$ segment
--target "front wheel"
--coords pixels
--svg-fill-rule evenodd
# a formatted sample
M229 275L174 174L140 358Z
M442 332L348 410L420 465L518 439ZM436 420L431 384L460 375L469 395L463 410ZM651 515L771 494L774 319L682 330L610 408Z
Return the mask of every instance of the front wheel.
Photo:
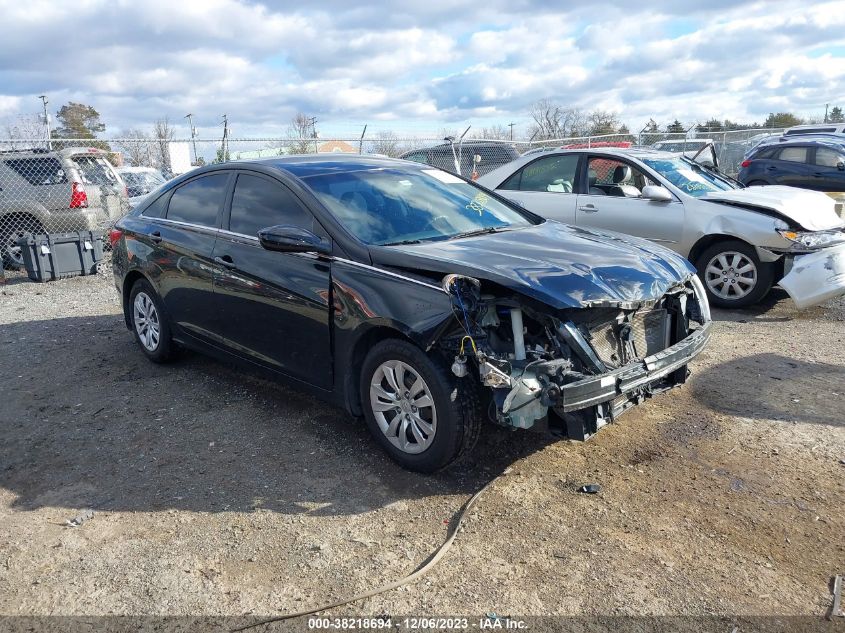
M390 456L404 468L419 472L430 473L443 468L471 449L477 440L481 421L478 402L478 388L469 377L457 379L444 366L410 343L395 338L378 343L373 347L363 363L360 388L362 405L369 430Z
M726 308L737 308L750 306L761 300L772 288L774 273L773 264L761 262L754 248L742 241L731 240L717 243L705 249L696 262L698 274L704 285L711 305Z

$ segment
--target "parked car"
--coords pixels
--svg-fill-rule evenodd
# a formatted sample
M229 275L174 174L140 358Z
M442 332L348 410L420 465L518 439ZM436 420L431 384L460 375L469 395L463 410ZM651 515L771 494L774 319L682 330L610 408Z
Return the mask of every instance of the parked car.
M2 251L2 265L8 268L20 268L24 263L16 240L25 233L49 233L105 229L128 210L127 192L120 178L106 158L107 153L99 149L81 147L50 151L40 149L0 151L0 247Z
M365 418L370 431L389 454L405 468L427 472L443 467L473 446L483 417L506 427L544 429L550 418L563 420L571 437L584 439L640 400L685 382L688 362L705 347L711 322L705 291L686 259L645 240L546 221L497 195L444 171L399 160L339 155L286 157L206 166L168 183L117 223L112 233L114 276L127 323L144 354L155 363L170 359L177 344L267 370Z
M833 246L845 253L845 223L835 212L834 201L822 194L789 187L748 188L684 156L654 150L629 148L560 151L535 157L524 157L479 179L479 182L542 216L582 227L617 231L646 238L670 248L694 262L712 303L722 307L750 306L764 297L778 278L800 307L819 299L845 293L845 274L838 276L818 270L817 291L803 285L799 288L783 280L806 254Z
M845 191L845 137L839 143L828 140L806 140L799 137L778 144L759 147L750 153L742 163L738 178L744 185L785 185L820 191L837 192Z
M798 136L771 135L762 139L754 145L749 147L745 153L744 158L748 158L754 153L761 150L765 147L776 146L784 143L799 142L812 142L817 141L838 144L845 144L845 136L840 136L835 134L823 133L809 133Z
M129 205L133 208L142 201L144 197L166 182L167 180L160 170L149 167L120 167L117 171L125 184L127 189Z
M512 144L505 142L473 141L465 141L460 145L454 144L454 152L459 156L460 174L468 178L475 168L478 174L482 175L519 157L519 153ZM446 143L432 147L407 152L399 158L415 162L427 164L452 173L457 173L455 166L455 157L452 144ZM479 156L481 160L474 165L474 156Z
M794 126L786 129L783 134L786 137L799 136L809 134L824 134L845 135L845 123L826 123L824 124L809 124Z
M715 147L715 143L713 139L706 139L697 138L693 139L667 140L654 142L650 147L655 150L681 154L696 159L699 163L712 166L716 165L716 159L714 155Z

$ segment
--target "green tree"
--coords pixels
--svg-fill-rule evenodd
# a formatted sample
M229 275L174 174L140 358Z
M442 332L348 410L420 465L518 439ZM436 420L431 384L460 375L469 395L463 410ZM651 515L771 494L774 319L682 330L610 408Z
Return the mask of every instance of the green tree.
M683 124L677 118L673 123L667 127L667 132L672 133L685 133L686 129Z
M828 122L833 123L841 123L845 122L845 116L841 107L835 105L830 111L828 118Z
M69 102L58 110L56 117L60 125L53 132L54 138L68 138L91 139L96 138L97 133L105 131L105 124L101 122L99 113L91 106L75 102Z
M789 127L797 125L801 125L804 121L800 117L788 112L781 112L779 113L770 113L764 123L764 127L779 128Z
M75 102L69 102L61 107L56 114L56 119L59 124L51 133L51 138L70 139L95 139L98 133L104 131L106 127L100 119L100 115L92 106ZM107 151L111 151L110 145L102 141L84 142L85 146L98 148ZM62 143L54 144L54 148L59 149L79 144Z
M719 120L714 118L709 120L702 124L697 125L696 128L698 132L706 133L709 132L721 132L724 128L722 122Z

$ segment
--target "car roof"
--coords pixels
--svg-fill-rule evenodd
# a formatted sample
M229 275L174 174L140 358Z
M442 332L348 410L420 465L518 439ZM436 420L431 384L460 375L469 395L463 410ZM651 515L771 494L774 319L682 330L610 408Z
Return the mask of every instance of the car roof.
M382 169L392 167L408 169L431 169L431 166L419 163L386 157L356 154L352 153L332 153L328 154L296 155L280 157L272 157L260 159L248 159L233 161L224 165L235 166L247 164L251 164L284 170L299 178L303 178L320 174L367 170Z
M526 161L545 156L560 154L591 154L600 155L605 154L611 156L624 155L639 158L676 158L680 153L652 149L648 147L635 146L630 148L614 147L576 148L556 148L523 156Z
M771 143L764 145L758 145L757 148L761 151L781 147L804 146L827 146L838 149L845 149L845 138L839 139L827 137L825 138L808 138L809 134L805 136L797 136L793 138L787 138L777 143Z

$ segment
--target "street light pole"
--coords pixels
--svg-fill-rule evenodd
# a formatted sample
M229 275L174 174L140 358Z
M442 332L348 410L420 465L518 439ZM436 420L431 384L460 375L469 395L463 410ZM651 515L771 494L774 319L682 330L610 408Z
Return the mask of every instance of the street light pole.
M42 100L43 108L43 115L46 129L47 149L52 151L51 132L50 127L49 116L47 107L48 101L46 95L41 95L38 97Z
M196 145L196 131L193 125L192 117L192 113L189 113L184 117L188 119L191 135L194 157L194 165L198 164L199 157L198 157Z

